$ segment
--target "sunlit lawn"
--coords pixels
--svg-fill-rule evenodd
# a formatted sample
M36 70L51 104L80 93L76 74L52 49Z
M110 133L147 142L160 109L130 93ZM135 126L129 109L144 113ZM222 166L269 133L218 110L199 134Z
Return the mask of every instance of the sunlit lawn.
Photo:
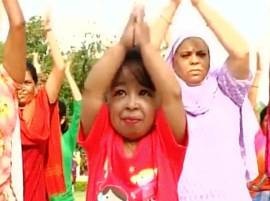
M85 201L86 200L85 197L85 192L83 192L77 191L79 192L75 192L75 201Z

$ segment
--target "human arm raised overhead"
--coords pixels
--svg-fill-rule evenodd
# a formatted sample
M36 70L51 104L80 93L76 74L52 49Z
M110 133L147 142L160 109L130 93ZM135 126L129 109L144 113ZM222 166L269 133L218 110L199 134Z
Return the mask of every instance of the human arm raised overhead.
M258 91L260 87L260 85L262 74L262 65L261 61L260 54L258 51L256 54L256 70L252 85L251 86L248 93L248 97L250 102L257 117L258 117L258 113L256 109L258 95Z
M49 101L50 103L54 103L58 98L59 93L64 79L65 73L65 65L63 57L59 48L58 42L57 41L53 30L51 26L51 18L49 14L48 13L45 17L44 22L44 29L46 37L51 53L53 61L53 67L49 75L45 85L45 88L48 95Z
M4 46L3 61L4 66L9 75L13 78L12 79L19 83L23 82L25 77L26 63L26 44L25 27L25 23L23 15L17 0L3 0L3 4L5 8L8 17L9 25L9 30L7 38Z
M105 98L106 94L117 71L120 67L124 59L127 50L133 46L134 24L135 17L132 13L131 15L125 29L119 42L115 45L107 50L103 56L99 60L92 68L88 75L84 84L84 90L82 96L82 109L81 120L84 133L88 133L98 112L101 107L105 102Z
M191 0L192 4L198 11L201 15L205 21L207 25L214 33L220 42L227 51L229 55L227 61L229 70L232 76L237 79L242 80L247 79L249 75L249 48L247 43L243 36L234 29L232 25L223 18L216 10L209 6L206 0Z
M170 0L170 2L162 9L160 14L158 18L156 19L155 20L151 26L150 24L150 36L151 42L156 49L160 49L160 46L162 42L168 33L168 31L178 7L180 4L182 0Z
M70 87L71 92L74 100L77 101L81 101L82 97L81 93L71 73L70 66L71 68L71 61L68 61L66 64L65 72L65 76L67 80Z
M176 141L181 144L185 144L186 138L186 113L185 113L181 97L181 90L173 72L166 64L160 55L159 51L151 45L148 26L143 19L143 11L140 13L137 17L135 29L135 43L140 49L145 67L147 70L154 84L158 94L161 100L161 106L164 111L166 117L171 128L175 136Z

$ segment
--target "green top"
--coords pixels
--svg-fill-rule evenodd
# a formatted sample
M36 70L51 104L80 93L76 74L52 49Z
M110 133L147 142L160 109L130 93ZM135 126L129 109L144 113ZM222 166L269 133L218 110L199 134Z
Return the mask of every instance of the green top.
M66 192L62 194L60 194L56 196L52 196L49 201L74 201L74 199L72 191L72 183L71 179L72 163L73 153L76 147L77 137L79 131L79 127L81 110L81 101L74 101L73 104L73 113L71 123L69 128L62 136L61 141L63 161L64 175L65 178Z

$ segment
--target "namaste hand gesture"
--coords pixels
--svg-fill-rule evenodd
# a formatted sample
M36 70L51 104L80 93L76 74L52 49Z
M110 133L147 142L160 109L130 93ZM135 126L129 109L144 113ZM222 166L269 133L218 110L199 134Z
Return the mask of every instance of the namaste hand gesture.
M120 43L127 49L129 49L133 47L134 45L134 24L136 20L136 17L134 12L132 12L127 23L125 28L120 39Z
M141 6L135 6L132 13L131 14L128 22L120 40L120 43L127 49L129 49L135 46L140 47L150 42L150 38L148 25L144 22L144 8Z

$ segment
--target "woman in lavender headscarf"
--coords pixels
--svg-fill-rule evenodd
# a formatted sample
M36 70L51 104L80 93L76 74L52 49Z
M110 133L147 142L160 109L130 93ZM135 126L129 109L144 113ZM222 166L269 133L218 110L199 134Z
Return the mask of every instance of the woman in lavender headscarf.
M180 35L171 46L167 59L168 62L175 71L182 91L182 97L185 109L187 113L189 136L189 142L183 170L178 185L179 200L184 201L250 201L251 198L247 188L247 182L255 177L257 173L256 158L254 148L254 138L258 125L254 114L252 108L246 98L247 92L251 82L251 75L249 69L249 50L248 46L244 40L221 16L208 6L205 0L191 0L192 4L199 12L219 41L224 47L228 53L228 58L222 67L214 71L209 71L211 62L210 58L212 50L209 45L209 40L202 32L196 33L192 31ZM164 15L161 15L163 19L164 22ZM170 22L166 17L165 19Z

